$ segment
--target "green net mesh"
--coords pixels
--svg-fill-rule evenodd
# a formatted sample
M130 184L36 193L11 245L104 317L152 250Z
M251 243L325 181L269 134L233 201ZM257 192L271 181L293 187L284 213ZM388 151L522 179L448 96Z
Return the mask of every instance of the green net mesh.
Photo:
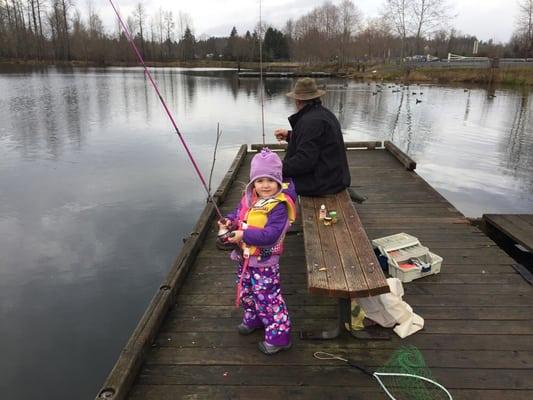
M430 383L423 380L409 377L389 376L381 376L380 378L386 385L396 399L427 400L432 400L449 399L448 395L441 389ZM427 366L421 353L415 346L405 346L397 349L391 356L387 363L381 368L376 371L380 373L399 373L416 375L436 381L430 370Z

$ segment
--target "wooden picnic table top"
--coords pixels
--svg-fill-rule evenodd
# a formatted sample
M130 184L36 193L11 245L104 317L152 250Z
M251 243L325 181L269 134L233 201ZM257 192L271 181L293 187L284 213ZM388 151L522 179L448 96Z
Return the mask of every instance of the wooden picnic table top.
M301 217L303 229L308 276L308 289L311 294L323 294L328 296L348 298L373 296L389 292L389 287L358 215L347 192L344 190L337 194L318 197L308 197L302 196L300 199ZM321 204L325 206L328 212L335 210L338 216L336 224L326 225L319 218Z
M390 341L361 341L344 334L332 341L300 341L294 331L292 350L268 357L257 350L260 332L244 337L236 333L242 312L233 306L235 291L235 266L226 253L215 249L216 226L213 219L209 220L207 234L202 236L198 226L183 248L186 252L198 246L194 257L181 253L157 295L163 297L175 290L176 297L169 297L171 308L164 308L153 302L130 339L103 387L114 395L111 399L152 400L187 398L227 399L252 397L257 400L279 398L304 399L385 399L384 395L374 380L341 362L314 359L313 352L324 351L361 360L370 367L382 367L394 350L403 345L417 345L436 379L450 390L455 400L524 400L533 398L533 290L511 266L515 262L416 173L408 170L388 150L354 150L348 152L353 187L369 199L356 207L370 240L403 231L415 236L425 245L444 258L441 272L406 284L404 299L426 320L423 330L403 340L394 335ZM336 300L325 296L309 296L307 289L307 273L300 219L285 240L285 253L281 260L282 288L295 331L303 326L325 326L336 318ZM250 158L253 154L247 153L241 166L235 165L235 176L230 181L222 208L227 212L235 206L248 179ZM186 275L178 272L185 266L189 267Z

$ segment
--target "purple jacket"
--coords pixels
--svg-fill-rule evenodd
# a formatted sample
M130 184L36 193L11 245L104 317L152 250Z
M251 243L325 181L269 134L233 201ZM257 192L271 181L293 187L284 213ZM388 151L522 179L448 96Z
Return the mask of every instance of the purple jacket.
M268 215L268 219L266 225L262 228L252 228L244 230L243 237L243 241L248 245L262 247L271 247L276 244L280 237L285 231L288 221L288 212L285 204L281 203L274 207ZM275 255L267 256L262 255L261 260L257 260L257 257L250 257L250 266L263 266L277 264L279 260L279 256ZM238 224L237 218L240 213L240 201L239 206L231 213L226 216L236 227ZM296 203L296 193L292 181L288 181L289 185L288 189L283 190L284 193L292 198ZM231 257L233 260L242 262L242 251L239 249L232 252Z

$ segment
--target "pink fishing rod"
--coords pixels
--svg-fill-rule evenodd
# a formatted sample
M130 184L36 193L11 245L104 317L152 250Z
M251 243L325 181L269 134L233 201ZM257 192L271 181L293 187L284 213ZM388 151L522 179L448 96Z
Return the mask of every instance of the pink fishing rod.
M145 72L148 77L158 96L160 101L168 116L196 172L208 196L208 201L210 199L219 217L222 219L224 218L216 203L213 199L209 190L205 179L178 127L173 116L161 94L159 89L150 72L148 69L140 52L135 44L132 36L120 15L112 0L109 0L110 3L128 40Z

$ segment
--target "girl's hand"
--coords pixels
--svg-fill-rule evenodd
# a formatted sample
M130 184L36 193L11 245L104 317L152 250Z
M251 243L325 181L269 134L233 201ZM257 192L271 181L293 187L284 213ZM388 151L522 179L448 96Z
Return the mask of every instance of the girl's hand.
M228 238L228 242L233 243L237 243L243 240L243 231L241 230L235 230L237 231L233 231L231 235Z
M231 225L231 221L229 219L225 218L218 220L217 223L219 227L219 229L225 228L229 229L230 225Z

